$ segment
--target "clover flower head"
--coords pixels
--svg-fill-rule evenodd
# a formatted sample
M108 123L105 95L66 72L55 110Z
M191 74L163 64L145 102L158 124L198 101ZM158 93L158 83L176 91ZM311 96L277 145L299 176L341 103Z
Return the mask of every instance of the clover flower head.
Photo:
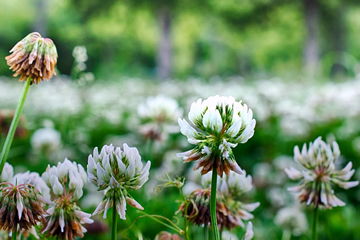
M71 194L71 198L70 198L72 202L78 200L83 194L83 187L87 180L87 175L83 167L75 162L72 162L66 159L61 163L59 162L57 166L52 166L51 168L49 164L46 170L42 175L44 181L51 190L55 196L59 197L65 194Z
M89 154L87 170L90 182L97 186L99 190L107 190L103 200L94 211L93 215L104 212L104 218L106 218L107 211L110 207L115 206L120 218L125 219L126 203L133 207L143 210L142 206L132 198L128 192L130 190L136 190L142 187L149 177L150 161L148 161L144 167L138 151L135 147L130 148L127 144L123 144L123 150L119 147L109 146L105 145L99 154L97 146L94 150L92 155Z
M201 98L192 104L188 116L190 123L183 119L177 119L180 126L181 133L187 137L189 143L196 145L194 149L178 154L178 157L182 157L185 161L183 162L198 161L194 168L196 170L202 167L201 174L206 174L207 172L216 170L217 174L222 177L224 172L227 176L231 170L239 174L243 174L243 172L235 160L232 150L239 143L246 143L253 135L256 122L253 118L252 110L245 104L243 106L241 102L236 102L233 97L227 97L213 96L203 101Z
M30 184L25 183L23 184L14 185L10 183L1 183L0 186L1 195L0 198L0 229L9 232L15 232L18 228L21 232L30 230L34 226L43 221L46 213L43 207L45 203L45 199L35 187Z
M53 75L56 75L55 68L57 61L57 57L58 57L56 48L52 40L48 38L42 38L40 34L35 32L29 34L23 39L19 42L10 50L11 54L5 58L7 61L7 63L14 72L15 77L21 74L20 81L24 81L30 76L32 83L38 83L45 79L49 80Z
M301 166L300 170L293 167L284 169L289 178L293 180L301 180L300 185L287 189L290 191L298 192L299 196L300 202L304 202L308 205L313 203L315 207L322 206L328 208L345 205L345 203L336 197L332 188L332 185L336 185L342 188L346 189L357 186L360 182L356 181L347 181L351 178L355 171L352 167L352 162L350 162L341 170L335 170L335 161L340 157L340 150L338 144L334 141L332 145L325 143L319 136L314 142L309 144L309 149L304 143L301 153L298 146L295 146L294 151L294 158Z
M56 205L51 207L47 211L46 218L43 224L41 231L42 233L46 233L46 237L50 237L56 236L57 238L69 240L80 238L84 237L84 233L87 231L83 224L89 224L93 223L93 221L90 214L83 212L71 199L71 195L67 195L59 197L55 200Z
M284 229L286 229L296 236L298 236L307 231L308 227L308 222L305 213L295 206L291 206L293 207L287 207L280 209L276 215L274 220L275 224Z
M40 151L51 152L56 150L60 147L61 143L61 133L56 130L52 128L40 128L35 131L31 137L31 145L33 149Z
M42 175L43 180L51 190L52 194L52 200L54 203L47 211L41 232L46 234L46 236L56 236L57 238L69 240L84 236L83 233L87 231L81 224L91 223L94 221L89 217L92 215L81 211L81 209L77 206L76 202L83 194L83 187L87 179L87 175L83 167L75 162L72 162L65 158L64 162L58 163L58 165L52 167L48 166L46 170Z
M145 138L160 141L166 138L168 133L174 132L176 121L182 114L182 109L180 109L178 104L176 100L172 98L161 95L155 97L151 97L147 98L146 102L138 106L138 113L141 124L139 131Z

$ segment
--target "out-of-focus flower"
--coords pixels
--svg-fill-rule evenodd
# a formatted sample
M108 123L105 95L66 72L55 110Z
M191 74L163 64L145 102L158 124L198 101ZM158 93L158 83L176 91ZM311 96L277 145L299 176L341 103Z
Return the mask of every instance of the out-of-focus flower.
M156 235L155 240L181 240L184 239L179 236L180 235L174 234L172 234L168 232L164 231L160 232L160 233Z
M126 219L125 212L127 203L131 206L142 210L144 208L130 196L127 191L130 190L136 190L142 187L144 183L148 180L150 166L151 164L149 160L145 166L144 166L141 160L141 156L136 148L131 148L125 143L122 151L120 147L114 148L113 144L109 146L104 145L99 155L97 146L94 150L92 155L89 155L87 169L90 182L97 186L99 190L107 190L103 200L94 211L93 215L99 214L104 212L104 218L106 218L107 211L110 207L114 206L122 219Z
M2 172L0 176L0 182L11 182L12 177L13 179L14 171L13 166L6 162L5 163L5 164Z
M0 186L1 195L0 198L0 229L4 230L8 232L14 232L18 229L20 231L25 231L29 230L34 226L43 221L46 213L43 207L45 201L48 202L40 193L35 187L30 184L22 184L14 185L10 183L2 183Z
M190 125L185 119L178 119L182 134L187 136L189 143L197 145L194 149L177 155L184 158L185 162L198 161L193 170L199 169L202 166L201 174L205 174L208 172L216 169L217 174L222 177L224 172L228 175L231 170L243 175L243 172L235 160L232 150L239 143L245 143L253 136L256 121L253 118L252 110L248 108L246 104L242 105L241 102L236 102L233 97L223 97L215 96L203 101L200 99L192 104L188 117L191 123Z
M323 141L318 137L314 142L309 144L309 148L308 150L305 143L300 154L299 146L295 146L294 151L294 159L302 166L301 171L293 167L286 168L285 171L289 178L293 180L302 180L300 185L289 188L289 191L299 192L299 198L301 202L306 202L308 206L313 203L315 207L320 206L327 208L346 205L345 203L336 197L332 188L332 184L337 185L342 188L346 189L357 186L360 182L356 181L347 181L351 178L355 171L352 167L352 162L350 162L341 170L335 170L335 161L340 157L340 150L338 144L334 141L331 146Z
M0 111L0 136L1 134L5 136L6 136L10 128L11 122L14 116L14 112L12 111ZM25 120L23 116L20 116L19 122L17 128L16 128L14 137L17 138L23 138L27 136L28 132L28 131L25 125Z
M222 240L239 240L239 238L234 234L226 230L222 232Z
M308 224L306 216L298 207L294 206L290 207L286 207L279 210L276 215L274 220L275 224L282 228L283 229L289 230L293 235L298 236L302 234L307 231L308 227Z
M34 149L47 152L49 151L51 152L57 150L61 144L61 134L56 130L52 128L43 128L36 130L33 134L31 138L31 144Z
M15 73L14 76L20 75L20 81L25 81L29 76L33 83L38 83L45 79L49 80L53 75L56 75L55 68L57 61L57 57L58 57L56 48L52 40L48 38L42 38L40 34L36 32L32 32L14 46L10 51L12 54L6 57L7 63L10 67Z
M259 202L248 204L246 204L240 201L240 196L252 189L251 175L239 175L232 171L229 175L222 179L218 179L217 186L218 191L217 196L216 208L217 214L217 220L219 227L224 227L229 230L237 226L245 227L245 226L242 220L248 220L253 218L253 216L250 212L254 211L260 204ZM198 189L192 192L188 197L188 202L189 200L187 211L185 211L186 204L184 203L179 207L179 211L188 216L189 220L199 225L206 224L210 225L210 200L211 174L210 173L203 175L202 182L204 189Z
M80 211L82 210L76 205L76 201L84 194L82 189L87 179L87 175L83 167L80 165L65 159L65 161L53 167L48 166L45 173L42 174L42 178L51 190L53 198L52 199L55 205L50 207L47 211L46 217L41 232L44 233L48 236L55 236L61 239L71 240L79 237L83 237L86 230L81 224L92 223L91 214Z
M159 141L165 139L168 133L171 133L174 128L176 128L175 124L177 119L182 115L182 109L180 109L176 100L172 98L160 95L154 97L149 97L146 102L138 106L138 113L140 120L142 124L139 130L140 132L145 138Z

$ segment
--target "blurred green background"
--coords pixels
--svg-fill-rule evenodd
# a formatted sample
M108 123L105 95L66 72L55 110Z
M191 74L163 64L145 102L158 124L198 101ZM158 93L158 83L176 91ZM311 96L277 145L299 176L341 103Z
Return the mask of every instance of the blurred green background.
M14 0L10 1L2 0L0 12L0 58L5 57L13 45L31 31L36 31L53 39L58 49L60 60L58 66L60 73L69 75L73 64L72 51L76 45L86 46L88 53L87 70L94 73L97 78L106 79L120 75L155 78L183 78L189 76L210 77L214 75L229 76L233 75L250 76L282 76L287 77L305 73L325 77L329 77L339 74L353 76L359 72L358 60L360 56L359 38L360 34L360 3L356 0L300 0L296 1L282 0L228 0L224 1L206 0L193 1L187 0L120 1L112 0ZM0 75L11 75L3 63L0 67Z
M23 134L15 138L8 162L14 165L16 172L31 171L43 172L48 164L55 164L67 157L86 166L88 156L94 147L112 143L119 146L126 141L130 146L138 147L143 159L153 161L149 182L140 190L131 194L145 209L147 213L163 215L171 219L179 204L180 196L175 189L166 189L158 194L153 193L157 177L167 171L171 177L186 176L189 182L194 182L191 164L184 164L174 154L192 148L178 130L170 134L166 140L153 143L153 151L149 151L151 144L138 131L142 124L137 109L150 96L165 95L177 101L186 118L192 101L214 95L231 95L249 105L253 110L257 124L254 137L247 143L236 148L234 153L240 166L253 176L254 189L245 197L244 202L261 202L260 207L253 212L254 240L285 239L284 228L273 222L280 208L294 206L294 200L285 189L296 184L285 177L282 169L290 165L294 146L313 141L317 137L338 141L342 155L337 167L344 167L348 161L352 161L356 170L360 168L360 2L356 0L222 0L181 0L125 1L107 0L0 0L0 60L4 58L15 44L33 30L54 40L58 50L58 77L30 88L22 120ZM357 187L346 191L335 188L336 193L348 206L320 212L319 239L360 240L360 191ZM4 59L0 66L0 143L4 140L12 112L16 106L22 85L15 80ZM130 239L138 239L138 229L143 233L143 239L153 239L158 232L168 229L149 219L140 219L127 234ZM88 185L80 205L84 211L92 213L102 195ZM85 239L110 239L106 221L96 216L99 226L85 235ZM140 214L128 205L127 220L119 223L119 239L123 239L123 232ZM310 227L293 235L291 239L310 239ZM202 239L202 229L193 226L192 239ZM34 134L40 129L52 129L46 134L37 139ZM238 228L232 231L240 240L243 235L244 229ZM308 227L311 223L311 209L301 208L307 215ZM358 170L353 179L360 179Z

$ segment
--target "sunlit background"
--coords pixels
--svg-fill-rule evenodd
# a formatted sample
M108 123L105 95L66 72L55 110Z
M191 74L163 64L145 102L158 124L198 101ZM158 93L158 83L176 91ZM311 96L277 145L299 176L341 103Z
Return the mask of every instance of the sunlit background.
M42 173L48 164L53 165L66 157L85 166L94 147L112 143L118 147L125 143L138 148L144 160L151 159L152 167L149 182L140 190L131 194L144 206L146 213L163 215L171 219L179 206L180 197L176 189L166 189L160 193L154 193L153 188L158 184L156 179L166 171L171 177L186 176L191 190L191 184L199 184L199 172L193 173L191 164L182 164L182 159L176 157L176 153L190 149L185 137L180 134L175 119L159 139L153 140L144 135L144 120L138 107L146 102L148 97L162 95L176 100L183 118L187 118L191 103L198 99L216 95L230 95L252 107L257 122L254 137L247 143L234 149L237 161L253 178L254 189L243 200L262 203L254 212L253 224L256 240L289 239L310 239L311 211L297 202L285 189L296 184L284 175L283 168L293 165L293 147L309 142L320 136L326 141L336 140L339 144L342 156L337 165L340 169L350 160L357 170L353 179L360 180L360 1L356 0L197 0L124 0L0 0L0 60L0 112L0 139L3 144L23 84L13 77L4 59L15 44L30 32L37 31L43 36L53 39L58 51L57 77L30 88L20 123L21 131L16 135L8 162L14 164L15 172L34 171ZM360 240L360 191L357 187L349 190L335 189L336 194L348 205L320 212L319 239ZM131 239L138 239L138 231L144 239L153 239L158 232L169 229L149 219L141 219L125 234ZM84 211L92 213L103 197L89 183L79 204ZM87 226L89 230L84 239L111 239L107 219L96 216L96 227ZM128 219L119 223L119 239L123 239L123 233L140 214L128 205ZM285 211L291 217L280 222L279 211L285 209L300 210L308 215L306 219ZM201 239L202 229L194 226L192 230L193 239ZM231 232L240 239L246 229L237 228Z

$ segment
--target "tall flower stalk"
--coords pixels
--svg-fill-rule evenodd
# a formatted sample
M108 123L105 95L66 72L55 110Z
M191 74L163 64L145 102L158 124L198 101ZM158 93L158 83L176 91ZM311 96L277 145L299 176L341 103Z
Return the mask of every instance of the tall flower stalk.
M238 143L245 143L253 136L256 121L253 118L252 110L248 108L246 104L242 105L241 102L236 102L233 97L223 97L215 96L203 101L200 99L192 104L188 117L190 121L190 125L186 120L178 118L178 122L181 129L181 133L187 137L189 143L197 146L193 149L183 153L179 153L178 156L183 158L184 162L197 161L194 170L202 168L201 173L202 175L212 171L212 181L210 205L211 219L212 227L215 240L220 239L216 216L216 197L217 175L222 177L224 173L229 176L230 170L240 174L245 174L236 161L233 153L232 148L236 147Z
M55 70L55 66L57 62L57 50L52 40L48 38L42 38L39 33L33 32L20 41L10 50L11 54L5 58L7 63L14 72L14 77L20 75L20 81L25 81L18 105L3 147L0 156L0 172L2 171L8 155L20 117L30 85L33 83L38 83L45 79L49 80L54 75L56 75Z

